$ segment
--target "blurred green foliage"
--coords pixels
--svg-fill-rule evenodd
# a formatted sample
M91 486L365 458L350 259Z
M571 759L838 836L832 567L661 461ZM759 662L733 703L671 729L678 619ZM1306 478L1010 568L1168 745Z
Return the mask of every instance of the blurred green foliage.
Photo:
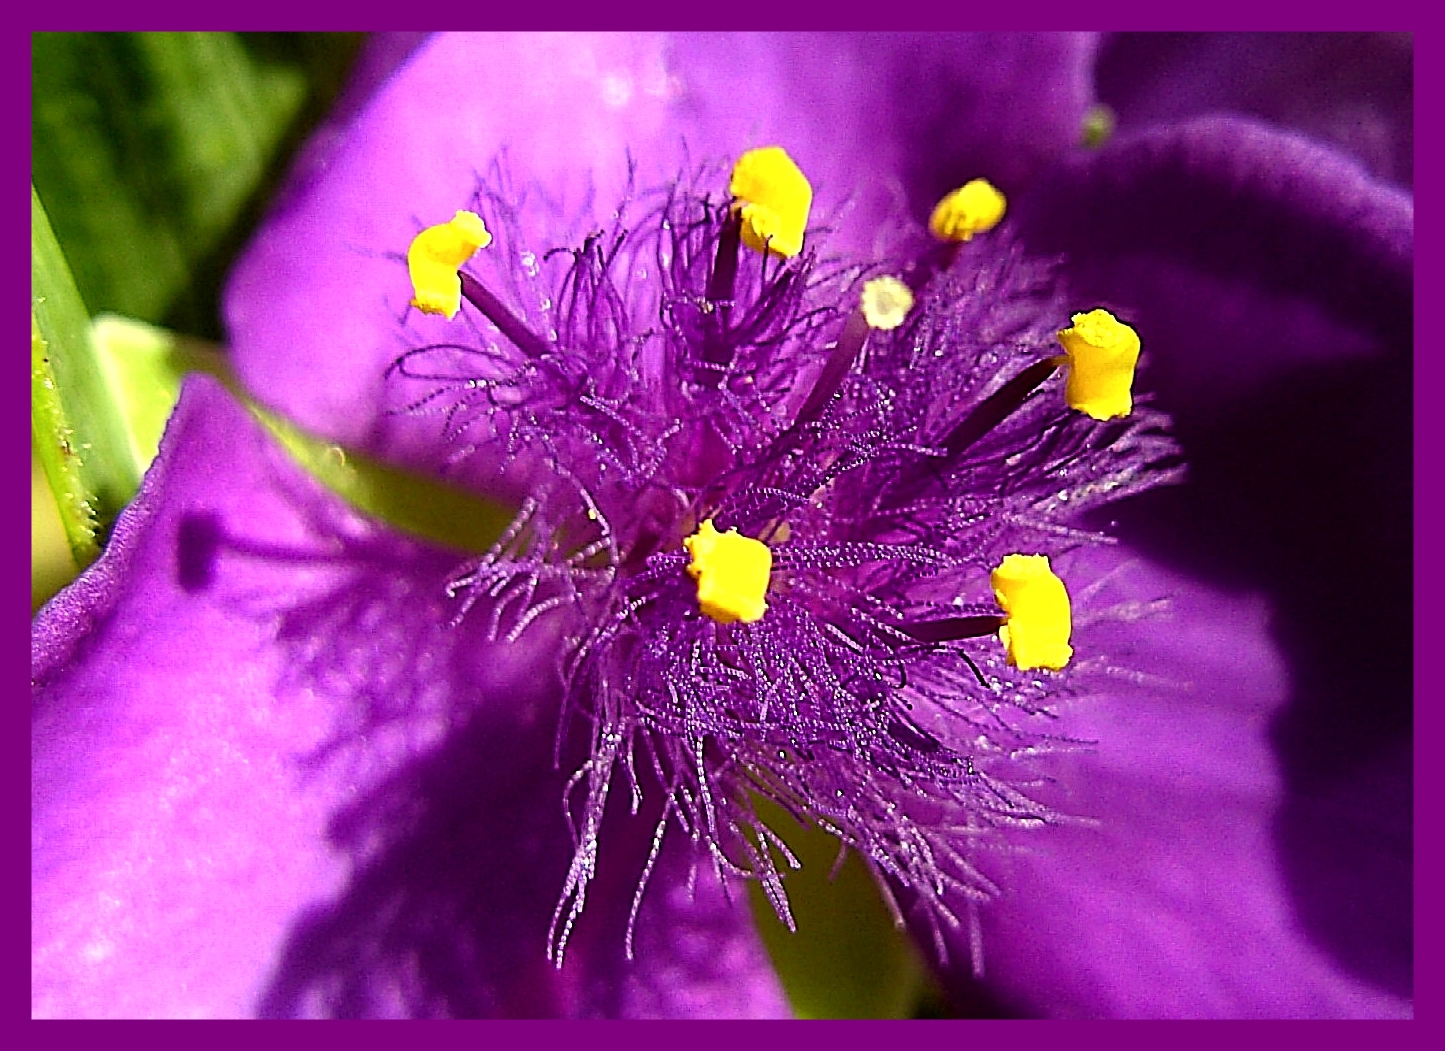
M170 408L166 397L136 398L144 384L129 383L97 355L88 325L93 314L110 311L201 337L220 338L219 295L226 270L264 211L295 149L329 110L361 43L360 34L40 33L32 35L32 475L37 465L47 485L32 490L32 609L96 557L120 509L133 496L145 465L133 456L136 430L154 434ZM143 421L130 418L137 404L150 414ZM59 529L60 539L37 534ZM175 382L163 391L173 401Z
M812 825L804 827L780 807L758 796L753 802L770 827L783 838L802 865L801 870L783 873L796 930L792 933L781 923L758 883L747 885L754 919L794 1010L803 1018L911 1018L937 1003L939 996L909 935L896 927L871 872L856 853L850 850L840 863L838 838Z
M227 267L253 228L295 148L330 107L361 41L356 34L116 33L37 33L32 36L32 178L89 311L118 313L198 336L219 339L218 292Z

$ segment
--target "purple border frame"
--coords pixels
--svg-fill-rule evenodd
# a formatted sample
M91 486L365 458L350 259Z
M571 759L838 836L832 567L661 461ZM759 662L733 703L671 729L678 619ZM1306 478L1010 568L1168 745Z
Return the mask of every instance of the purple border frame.
M1356 5L1290 5L1267 11L1248 4L1212 5L1206 14L1184 8L1112 3L1083 12L1077 6L1032 5L1024 17L1029 21L1059 24L1077 23L1083 13L1096 23L1162 28L1198 28L1201 21L1238 28L1297 28L1305 21L1317 28L1358 28L1361 20L1405 26L1418 20L1413 6L1388 2L1363 11ZM1445 364L1436 355L1422 355L1416 362L1415 435L1416 531L1415 682L1428 684L1429 656L1438 635L1430 630L1443 615L1431 598L1445 568L1445 547L1432 542L1430 529L1445 519L1434 503L1442 497L1435 470L1445 438L1445 426L1438 408L1421 396L1441 389ZM1380 1033L1340 1028L1351 1023L1215 1023L1229 1027L1227 1034L1201 1022L1113 1024L1099 1040L1152 1047L1162 1040L1200 1046L1238 1042L1262 1046L1268 1041L1296 1038L1350 1046L1363 1040L1380 1040L1392 1046L1413 1046L1437 1020L1432 997L1417 998L1417 1022ZM1438 768L1418 751L1420 741L1430 741L1445 718L1434 705L1419 706L1416 736L1416 868L1428 887L1439 870L1438 847L1428 832L1440 791ZM26 21L47 23L43 28L117 28L124 24L189 24L215 21L195 10L168 4L149 4L142 10L136 7L91 9L82 4L40 12L25 8ZM573 1031L539 1030L535 1023L472 1023L431 1029L424 1039L439 1046L474 1047L479 1040L509 1043L611 1039L595 1031L585 1035ZM289 23L288 28L316 28L341 23L394 23L405 8L371 9L355 7L298 11L294 5L249 5L240 22ZM1440 96L1440 32L1416 33L1416 48L1426 59L1417 65L1418 111L1433 114L1431 126L1438 127L1437 102ZM1426 206L1415 279L1417 292L1444 287L1437 215ZM714 25L723 11L701 6L688 10L649 4L630 6L626 21L633 25L665 23L677 29L701 19ZM835 6L812 5L815 11L795 10L780 20L770 10L769 21L815 28L823 20L850 25L876 24L878 12L854 13ZM29 100L29 34L6 34L5 76L15 82L7 97ZM1432 193L1441 174L1441 136L1417 135L1416 185ZM600 8L554 7L523 20L535 29L542 19L616 27L612 13L599 18ZM50 1029L42 1033L32 1025L19 1035L23 1045L91 1042L99 1036L94 1029ZM817 1037L828 1042L885 1037L875 1027L899 1022L830 1023ZM208 1026L204 1039L225 1046L251 1046L258 1035L238 1022ZM395 1038L372 1023L342 1023L347 1046L381 1046ZM1432 937L1417 939L1416 987L1437 988ZM717 1046L742 1034L720 1033L721 1022L690 1026L685 1038L693 1046ZM132 1035L148 1042L187 1044L197 1039L197 1033L163 1029L164 1023L148 1023L144 1032ZM18 726L8 739L26 755L5 764L17 786L13 798L25 798L18 786L28 765L28 734ZM1418 931L1438 930L1440 907L1434 895L1417 895L1416 926ZM1056 1037L1036 1024L1011 1025L1005 1039L1030 1046ZM955 8L949 10L920 8L908 23L938 25L975 14ZM520 21L483 8L449 10L449 18L475 21L485 17L489 23ZM8 198L7 225L21 226L25 195L17 180ZM23 415L18 404L3 419L17 445ZM1020 16L1019 9L998 9L981 13L986 24ZM649 1037L671 1042L682 1036L671 1025L649 1030ZM1284 1035L1272 1026L1312 1024L1311 1033ZM13 648L5 647L5 661L22 661L18 631ZM7 122L25 123L28 114L17 106L7 111ZM23 571L18 558L5 560L5 573L19 577ZM13 988L28 988L28 974L17 967ZM267 1040L302 1038L272 1029L266 1035ZM1090 1039L1073 1024L1065 1040ZM7 461L5 469L19 483L16 461ZM634 1042L640 1034L630 1027L625 1038ZM1009 1023L975 1022L966 1024L998 1027ZM17 903L26 897L17 890L8 899ZM16 842L28 842L28 836L17 830ZM761 1034L754 1028L745 1039L757 1039ZM19 243L20 231L13 228L14 243ZM17 862L12 871L29 871ZM24 819L16 806L16 825ZM20 592L20 580L13 580L14 591ZM988 28L1019 28L990 24ZM23 941L17 932L12 945ZM6 550L16 550L18 538Z

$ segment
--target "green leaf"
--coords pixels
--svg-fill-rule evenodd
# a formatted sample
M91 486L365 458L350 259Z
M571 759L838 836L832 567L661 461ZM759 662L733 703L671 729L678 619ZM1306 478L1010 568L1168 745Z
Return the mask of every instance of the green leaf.
M289 161L289 151L329 104L357 47L358 35L191 33L37 33L32 36L32 177L69 258L79 288L92 310L118 313L210 338L219 337L218 302L222 277Z
M91 331L95 348L125 432L125 447L139 477L155 458L164 428L178 399L182 378L191 371L207 372L229 381L229 367L218 349L194 339L180 338L156 326L106 313L94 319Z
M32 441L57 504L62 524L78 567L85 567L98 555L100 540L116 515L138 488L140 473L128 451L124 425L90 335L90 320L39 200L32 187Z
M252 412L306 471L354 507L410 535L466 553L483 553L494 545L515 517L516 509L422 474L417 474L385 463L317 437L253 403L248 403Z
M839 852L838 839L815 826L804 827L774 803L754 798L759 813L802 862L801 870L786 874L785 885L797 930L791 933L777 917L758 883L748 885L756 925L796 1014L804 1018L912 1018L930 998L936 997L921 958L906 932L896 927L870 870L852 850L834 875Z
M424 475L397 468L314 435L254 402L239 386L220 347L133 320L109 315L98 318L93 329L103 372L111 377L116 401L123 409L127 445L142 470L149 465L186 373L203 372L219 379L308 473L359 510L411 535L463 552L479 554L492 546L511 522L515 509Z
M78 569L61 520L55 500L40 462L35 441L32 434L31 548L32 586L32 614L78 574Z

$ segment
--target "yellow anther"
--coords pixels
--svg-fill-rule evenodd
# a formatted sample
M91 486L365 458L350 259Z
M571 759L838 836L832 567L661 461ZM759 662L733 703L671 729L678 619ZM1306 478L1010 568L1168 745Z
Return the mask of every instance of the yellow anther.
M746 245L759 252L770 251L782 257L793 257L801 251L812 202L812 188L806 177L781 147L763 147L748 151L739 158L731 174L729 191L736 200L733 207L741 219L741 238Z
M763 616L767 607L764 596L770 580L772 555L767 545L755 539L740 535L735 528L719 534L712 520L705 520L697 532L683 541L692 559L686 571L697 583L698 602L703 613L720 623L755 622Z
M882 330L892 330L901 325L914 303L913 293L905 283L893 276L882 276L865 282L860 299L861 309L870 328Z
M1071 634L1071 610L1069 597L1063 582L1051 569L1046 555L1009 554L991 574L991 583L999 605L1007 616L1006 623L999 628L999 637L1006 650L1008 663L1026 671L1039 668L1058 670L1066 666L1074 652L1068 641Z
M979 177L945 196L935 208L930 218L929 227L934 236L945 241L966 242L976 234L990 230L1000 223L1006 210L1006 200L1003 194L987 181Z
M471 211L458 211L449 222L427 228L415 237L408 251L408 268L415 295L410 303L425 313L445 315L449 320L455 317L460 307L461 290L458 269L479 249L487 246L492 239L480 217Z
M1118 320L1105 310L1096 309L1087 313L1073 314L1072 327L1058 332L1058 338L1066 353L1069 367L1064 395L1069 406L1097 420L1105 420L1128 415L1132 408L1131 388L1140 351L1140 340L1134 329Z

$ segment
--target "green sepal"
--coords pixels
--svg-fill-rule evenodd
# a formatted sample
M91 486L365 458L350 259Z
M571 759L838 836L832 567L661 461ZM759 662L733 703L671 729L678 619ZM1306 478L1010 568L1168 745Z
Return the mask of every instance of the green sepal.
M295 461L322 484L357 509L409 535L465 553L482 553L493 547L515 516L516 508L484 498L471 491L391 465L317 437L256 404L247 403L252 413L289 452Z
M126 446L125 427L91 337L90 320L36 192L32 186L32 431L35 448L55 498L68 542L78 567L83 568L97 557L102 539L119 511L138 489L140 473Z
M182 378L189 372L205 372L229 382L229 367L220 351L209 343L176 335L146 323L109 314L97 315L90 330L99 361L124 429L124 449L134 465L138 476L143 474L157 454L160 438L179 396Z
M31 549L32 614L77 575L78 569L52 492L39 458L35 437L32 432Z
M415 537L470 554L490 549L514 517L515 509L422 474L395 467L312 434L251 399L233 377L225 354L216 346L129 319L103 315L93 328L107 372L112 376L117 401L126 408L127 443L143 467L148 465L179 393L182 378L189 372L202 372L218 378L303 468L322 484L357 509Z
M783 839L801 863L801 869L785 873L784 883L797 930L792 933L777 917L760 884L749 882L749 895L756 925L795 1013L801 1018L911 1018L937 998L931 978L907 932L897 927L872 872L851 849L839 867L839 840L817 826L802 826L778 805L754 796L754 805L769 827Z
M32 38L31 173L85 300L93 313L114 312L209 338L221 336L218 308L222 277L280 182L289 155L328 108L361 38L357 34L117 33L33 33Z

